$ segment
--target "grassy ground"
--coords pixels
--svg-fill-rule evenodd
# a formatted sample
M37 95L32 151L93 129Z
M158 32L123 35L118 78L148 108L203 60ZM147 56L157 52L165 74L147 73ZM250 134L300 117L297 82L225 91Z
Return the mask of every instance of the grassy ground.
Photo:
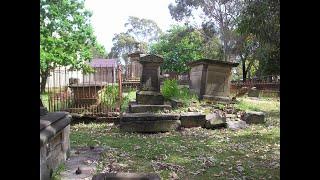
M275 99L253 100L243 98L237 106L241 109L256 110L267 112L267 123L263 125L250 125L249 128L237 131L232 131L228 129L214 130L210 130L199 128L192 128L170 133L150 134L120 133L118 128L112 124L78 124L71 127L71 147L95 145L107 147L98 168L98 172L157 172L164 179L245 179L280 179L280 130L279 126L280 118L280 102Z

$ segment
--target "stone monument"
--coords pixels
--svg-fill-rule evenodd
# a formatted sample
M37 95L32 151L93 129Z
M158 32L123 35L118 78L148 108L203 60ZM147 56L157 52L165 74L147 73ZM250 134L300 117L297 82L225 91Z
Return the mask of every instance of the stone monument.
M160 56L154 55L145 55L140 58L139 62L142 64L142 75L140 81L140 85L139 89L136 94L136 102L129 105L129 113L124 113L120 120L120 128L125 131L130 132L163 132L173 130L180 126L181 123L179 119L181 115L165 113L167 114L156 114L153 113L162 110L170 110L172 106L164 104L164 98L160 91L160 66L163 62L163 60Z
M128 73L127 78L129 81L140 80L141 74L142 74L141 69L142 71L142 65L139 63L140 55L143 54L141 51L136 51L136 52L129 54L128 55L130 62L128 69Z
M231 71L232 67L237 67L238 63L227 62L218 60L206 59L199 59L201 60L194 61L187 64L191 67L190 76L190 89L194 91L201 99L205 99L210 100L222 102L228 102L231 100L230 95L230 85Z
M46 180L50 179L53 171L62 163L66 160L70 150L70 145L69 136L71 117L68 112L48 112L45 107L43 107L42 103L40 98L40 180Z

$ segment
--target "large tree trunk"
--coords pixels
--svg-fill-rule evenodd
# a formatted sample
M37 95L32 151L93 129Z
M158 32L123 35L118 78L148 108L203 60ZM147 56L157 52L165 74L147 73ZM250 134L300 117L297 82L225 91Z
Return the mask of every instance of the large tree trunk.
M47 79L49 75L49 70L47 70L40 75L41 76L40 89L40 93L44 93L45 91L45 90Z

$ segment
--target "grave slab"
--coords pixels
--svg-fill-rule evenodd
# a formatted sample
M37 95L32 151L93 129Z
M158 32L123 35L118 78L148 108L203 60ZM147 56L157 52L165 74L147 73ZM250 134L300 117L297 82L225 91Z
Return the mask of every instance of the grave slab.
M171 110L171 106L169 105L146 105L136 104L132 104L130 105L129 106L129 112L132 113L137 113L150 112L154 112L166 110Z

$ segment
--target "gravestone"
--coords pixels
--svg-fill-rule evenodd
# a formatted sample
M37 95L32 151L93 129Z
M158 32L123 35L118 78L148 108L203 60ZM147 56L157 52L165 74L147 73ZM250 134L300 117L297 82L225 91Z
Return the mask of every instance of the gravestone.
M141 57L139 61L142 65L142 75L140 81L140 85L139 90L136 95L137 103L140 104L150 104L159 105L164 104L164 98L160 92L160 66L163 62L162 58L156 55L146 55L142 57Z
M59 165L65 161L69 153L70 149L70 143L69 139L71 116L66 112L48 112L42 105L40 102L40 179L45 180L49 179L52 173Z
M138 51L136 51L136 52L128 54L129 59L131 63L130 64L128 68L128 80L132 80L130 81L136 80L140 80L140 79L142 72L142 66L139 61L141 54L143 54L142 52Z
M142 64L142 75L140 79L140 85L139 89L136 94L136 102L129 105L129 112L121 114L120 125L120 130L127 132L162 132L171 131L177 129L181 124L179 119L181 115L167 113L163 114L155 114L154 112L167 110L171 110L171 105L164 105L164 98L160 91L160 66L163 62L163 60L160 56L154 55L145 55L140 58L139 62Z
M222 102L228 102L232 99L228 96L230 96L230 85L231 73L232 67L238 66L238 63L235 63L217 60L207 59L201 59L196 61L191 62L188 64L191 68L190 75L190 83L189 85L191 90L192 90L202 99L212 100Z

